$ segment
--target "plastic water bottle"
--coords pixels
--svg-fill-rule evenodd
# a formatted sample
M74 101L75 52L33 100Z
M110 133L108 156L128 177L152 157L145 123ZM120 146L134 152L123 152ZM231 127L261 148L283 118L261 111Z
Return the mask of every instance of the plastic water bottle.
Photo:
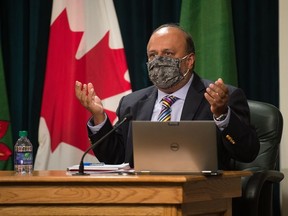
M19 138L16 143L14 147L14 169L17 175L18 174L32 174L33 170L33 147L30 141L27 136L28 135L27 131L19 131Z

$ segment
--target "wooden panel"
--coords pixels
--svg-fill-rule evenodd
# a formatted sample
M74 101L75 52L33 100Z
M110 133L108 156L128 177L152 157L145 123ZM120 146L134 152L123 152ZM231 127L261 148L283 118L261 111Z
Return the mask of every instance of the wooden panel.
M185 184L184 189L185 192L184 197L184 202L190 202L207 200L220 199L231 197L237 197L241 196L241 190L239 190L239 185L241 185L241 179L239 178L218 178L210 177L210 179L208 180L196 182L189 184Z
M71 184L63 185L51 185L48 184L42 185L33 186L35 185L1 186L0 184L0 204L9 203L14 203L27 204L35 202L36 199L38 203L90 203L171 203L182 203L182 188L175 186L162 186L158 185L154 186L129 185L127 186L115 185L111 186L99 185L75 185Z
M218 199L216 200L207 201L203 202L200 202L186 203L182 205L182 209L183 215L210 215L221 215L225 216L228 215L232 215L232 204L231 199Z
M165 206L153 205L147 205L141 206L137 205L125 205L127 206L119 205L91 205L77 206L55 205L50 206L38 205L34 206L27 205L25 206L6 206L0 208L0 215L7 216L14 216L18 215L25 216L69 216L77 215L88 216L109 216L113 215L122 216L142 216L146 215L153 216L175 216L179 214L179 210L174 206L169 205Z

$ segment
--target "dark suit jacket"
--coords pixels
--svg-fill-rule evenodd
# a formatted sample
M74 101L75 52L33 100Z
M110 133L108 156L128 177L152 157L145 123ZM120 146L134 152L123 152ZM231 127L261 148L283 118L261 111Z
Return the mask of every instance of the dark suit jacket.
M231 169L230 164L231 158L244 162L251 162L257 156L259 149L259 142L255 130L250 125L250 116L249 109L246 98L242 90L228 85L230 95L229 104L231 111L230 121L228 127L221 131L217 128L217 138L219 162L219 169ZM133 150L131 134L131 121L124 123L121 127L94 148L94 152L99 161L111 164L115 164L129 162L133 168ZM157 89L154 85L153 86L134 92L122 98L116 111L119 119L130 113L133 115L133 120L151 120L153 110L157 95ZM206 89L211 82L200 78L195 72L194 77L186 97L181 117L181 120L213 120L213 115L210 110L210 106L204 96ZM109 120L104 125L97 134L92 134L88 128L89 137L92 144L97 141L113 128Z

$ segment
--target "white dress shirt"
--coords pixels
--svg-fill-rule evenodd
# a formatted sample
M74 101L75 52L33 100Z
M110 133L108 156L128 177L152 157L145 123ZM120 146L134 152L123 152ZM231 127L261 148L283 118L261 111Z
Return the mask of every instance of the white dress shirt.
M187 93L191 84L193 77L193 73L190 79L186 84L186 85L172 94L170 94L178 98L179 98L176 102L175 101L171 107L171 121L180 121L182 111ZM158 95L155 103L154 108L152 115L151 121L157 121L157 119L161 111L162 107L162 101L161 101L163 97L167 96L167 94L159 90L158 91Z

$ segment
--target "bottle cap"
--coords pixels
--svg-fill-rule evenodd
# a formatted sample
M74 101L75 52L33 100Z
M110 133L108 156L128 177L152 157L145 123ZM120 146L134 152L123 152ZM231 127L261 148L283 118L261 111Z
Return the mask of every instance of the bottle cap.
M19 136L22 137L27 137L28 133L27 131L19 131Z

